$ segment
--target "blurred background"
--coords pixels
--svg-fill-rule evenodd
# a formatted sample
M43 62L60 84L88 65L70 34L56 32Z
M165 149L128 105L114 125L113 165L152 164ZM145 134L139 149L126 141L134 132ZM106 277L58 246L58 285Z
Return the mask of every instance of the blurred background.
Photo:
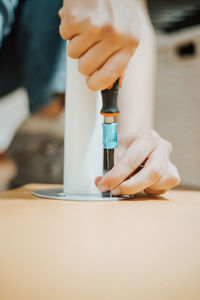
M156 97L155 110L155 128L159 134L171 142L173 146L172 160L178 168L181 176L181 185L187 187L200 188L200 154L199 150L200 146L200 2L195 0L186 1L182 0L166 1L157 0L155 1L149 1L149 9L152 22L156 31L158 56L157 67Z
M174 148L172 159L180 173L182 187L200 188L200 157L199 153L200 143L200 5L199 1L172 1L148 0L149 12L157 36L157 73L155 107L155 128L161 136L170 141ZM29 118L28 98L25 90L20 89L2 99L0 103L0 153L5 153L0 155L0 190L21 185L32 182L53 183L62 183L63 165L63 147L64 103L63 95L58 95L56 101L39 115Z

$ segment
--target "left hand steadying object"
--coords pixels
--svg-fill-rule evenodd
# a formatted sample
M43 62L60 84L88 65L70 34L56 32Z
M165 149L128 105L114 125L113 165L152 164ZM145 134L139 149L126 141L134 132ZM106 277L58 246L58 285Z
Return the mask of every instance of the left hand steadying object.
M144 190L147 194L158 195L163 193L175 186L179 184L180 180L178 172L175 166L171 163L169 158L172 150L171 144L167 141L163 139L153 130L142 131L144 132L135 133L131 138L129 137L120 139L118 148L115 151L115 166L103 177L96 177L95 183L100 191L103 192L111 191L113 195L132 195ZM142 165L140 164L144 163L144 168L134 175L130 176Z
M63 0L63 6L58 13L61 19L60 34L64 40L69 40L68 47L68 55L73 58L78 60L78 65L80 73L87 76L87 84L90 89L95 90L102 90L113 84L124 72L139 43L140 35L139 13L140 9L136 0L83 0Z

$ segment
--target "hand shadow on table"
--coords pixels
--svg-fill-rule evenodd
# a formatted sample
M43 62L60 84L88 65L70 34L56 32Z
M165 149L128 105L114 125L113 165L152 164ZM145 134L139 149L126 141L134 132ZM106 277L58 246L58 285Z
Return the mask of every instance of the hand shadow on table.
M119 201L170 201L169 198L159 195L147 195L146 193L142 192L135 194L132 198L128 199L122 199Z

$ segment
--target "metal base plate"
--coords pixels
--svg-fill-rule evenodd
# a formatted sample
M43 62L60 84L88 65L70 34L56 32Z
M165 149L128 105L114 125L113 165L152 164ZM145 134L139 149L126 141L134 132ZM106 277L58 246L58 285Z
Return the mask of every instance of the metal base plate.
M50 199L66 200L81 201L108 201L125 200L132 199L133 197L133 195L123 196L113 196L109 194L111 193L95 194L81 194L83 195L77 194L68 194L64 193L62 189L46 189L42 190L38 190L33 192L33 195L38 197Z

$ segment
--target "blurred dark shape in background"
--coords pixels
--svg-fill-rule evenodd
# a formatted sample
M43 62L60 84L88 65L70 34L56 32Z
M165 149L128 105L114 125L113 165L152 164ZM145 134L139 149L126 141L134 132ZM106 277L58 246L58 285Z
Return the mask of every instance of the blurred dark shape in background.
M20 127L16 133L14 138L7 151L10 158L12 158L16 165L17 169L16 175L10 183L10 188L15 188L28 183L49 183L54 184L63 183L64 148L64 94L56 95L55 99L48 105L43 108L40 112L29 117Z
M200 0L186 0L188 1L182 0L148 0L149 9L152 21L155 28L156 29L167 33L171 33L176 32L185 28L193 27L194 26L200 24Z
M18 170L17 174L10 183L10 188L15 188L28 183L53 183L51 184L63 183L63 173L64 143L63 138L49 134L23 133L19 131L16 135L10 146L8 151L9 155L15 162Z
M157 73L156 92L155 115L155 128L159 134L171 142L173 146L172 160L180 171L182 187L200 188L200 157L199 153L200 145L200 66L200 1L192 0L184 1L186 0L149 0L149 9L152 22L156 31L158 48L157 49L158 54Z

